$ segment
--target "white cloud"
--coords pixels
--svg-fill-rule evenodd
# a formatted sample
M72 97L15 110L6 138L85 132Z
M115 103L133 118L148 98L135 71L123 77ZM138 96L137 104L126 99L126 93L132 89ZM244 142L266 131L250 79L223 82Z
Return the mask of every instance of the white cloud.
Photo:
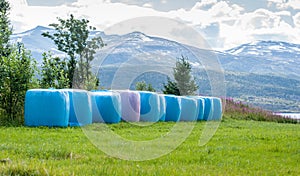
M288 9L286 8L300 9L300 0L268 0L268 2L269 6L274 5L279 9Z
M95 26L100 30L104 30L105 28L122 21L137 17L146 16L160 16L173 18L185 21L189 25L197 28L205 37L209 37L209 41L220 41L221 44L215 44L214 42L212 47L219 47L223 49L227 49L241 44L255 40L259 40L268 36L275 36L275 39L282 40L290 42L299 43L300 33L300 12L293 16L287 9L274 12L264 9L258 9L252 12L248 12L241 6L224 1L210 0L204 0L197 2L191 10L180 9L167 12L163 12L157 11L151 8L151 4L144 4L144 7L133 5L129 5L122 3L112 3L108 0L79 0L75 3L53 7L28 6L24 0L9 0L12 5L11 15L11 20L17 32L24 31L39 25L48 26L49 23L57 22L56 17L66 18L71 12L77 17L84 17L91 21L91 25ZM297 0L291 0L287 2L280 0L269 0L269 3L285 4L288 3L297 9L297 6L292 4ZM206 35L202 30L206 31L213 26L216 33L212 32ZM282 19L286 17L290 18L292 25Z
M210 7L218 2L216 1L218 0L203 0L201 1L196 3L194 7L193 6L192 10L202 10L208 7Z
M161 0L161 2L162 4L166 4L167 2L167 0Z
M275 12L276 15L285 16L291 16L291 12L287 11L278 11L280 12Z
M48 24L52 23L57 22L56 17L66 18L69 14L73 14L77 17L84 17L90 20L92 25L94 25L101 30L115 23L125 20L143 15L143 16L152 15L160 15L160 13L155 11L150 8L145 8L131 5L127 5L120 3L110 3L105 0L78 0L77 2L70 5L64 5L52 7L42 6L30 6L23 4L13 5L12 9L10 14L11 20L14 26L15 32L20 32L34 27L38 25L48 26ZM16 0L10 0L11 4L16 2Z
M221 37L226 39L226 45L233 47L230 45L235 45L241 43L245 43L260 39L269 40L288 40L289 42L300 43L296 39L300 37L299 29L293 27L289 24L282 20L280 15L284 14L285 15L290 15L286 12L276 13L272 12L265 9L258 9L256 11L242 15L236 22L234 26L225 25L223 24L221 32ZM236 37L227 37L233 35ZM267 37L270 36L270 38Z
M154 6L150 3L146 3L142 6L148 8L152 8Z
M294 23L294 25L299 28L300 28L300 12L299 12L293 17Z

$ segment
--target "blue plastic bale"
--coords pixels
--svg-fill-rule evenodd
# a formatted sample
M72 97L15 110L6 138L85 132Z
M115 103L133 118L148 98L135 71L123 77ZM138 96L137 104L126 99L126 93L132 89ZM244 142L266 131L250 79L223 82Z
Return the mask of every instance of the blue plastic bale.
M213 115L212 120L221 120L222 118L222 102L220 98L212 97L213 103Z
M68 127L69 118L70 102L68 94L66 91L57 90L53 89L34 89L26 91L25 102L25 126L37 126L60 127Z
M181 97L181 110L180 121L195 121L197 120L198 110L197 104L197 100L196 100L192 98L185 97Z
M204 98L205 103L204 108L204 113L203 120L207 121L212 120L213 120L214 107L213 106L213 99L210 97L202 97L200 98Z
M166 123L168 121L176 122L180 120L181 110L181 101L180 97L172 95L165 95L166 107L166 115L165 119Z
M160 113L159 117L161 118L158 120L164 122L166 117L166 103L164 95L159 95L160 103Z
M121 98L119 93L113 92L102 91L98 92L92 92L90 93L92 101L92 111L93 123L119 123L121 120Z
M197 120L200 121L204 119L204 115L205 103L205 99L202 97L197 96L193 96L191 97L197 100L197 112L198 110L197 116Z
M147 122L155 122L159 121L160 117L160 99L158 95L158 94L152 92L144 91L139 91L140 97L140 121Z
M75 89L62 89L63 91L67 91L69 95L70 101L70 111L69 122L69 126L83 126L88 125L92 123L92 113L91 100L88 91Z

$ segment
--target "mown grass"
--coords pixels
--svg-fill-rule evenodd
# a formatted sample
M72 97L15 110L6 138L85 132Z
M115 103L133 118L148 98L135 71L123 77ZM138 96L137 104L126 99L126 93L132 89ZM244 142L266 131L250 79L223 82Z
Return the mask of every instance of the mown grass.
M237 120L225 118L221 123L216 133L210 141L204 146L198 146L199 139L206 122L198 122L190 136L177 149L170 153L157 159L139 162L135 161L126 161L111 157L102 152L91 143L80 128L52 128L4 127L0 127L0 175L300 175L299 165L300 161L300 125L296 124L286 124L270 122L264 122ZM122 123L108 126L116 133L128 139L145 140L156 138L166 133L173 127L174 123L157 123L148 127L135 126L124 122Z

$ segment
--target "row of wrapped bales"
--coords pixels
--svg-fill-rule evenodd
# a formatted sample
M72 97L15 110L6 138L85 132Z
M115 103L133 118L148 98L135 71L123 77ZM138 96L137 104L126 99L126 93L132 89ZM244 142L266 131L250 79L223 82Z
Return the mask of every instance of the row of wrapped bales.
M26 92L25 107L25 125L30 126L58 126L62 127L71 126L82 126L94 123L117 123L121 121L136 122L142 121L144 122L171 121L175 122L180 121L213 120L220 120L222 116L222 103L219 98L211 97L203 97L199 96L187 97L171 95L163 95L145 91L132 91L128 90L110 91L96 91L90 92L82 90L66 89L57 90L55 89L33 89Z

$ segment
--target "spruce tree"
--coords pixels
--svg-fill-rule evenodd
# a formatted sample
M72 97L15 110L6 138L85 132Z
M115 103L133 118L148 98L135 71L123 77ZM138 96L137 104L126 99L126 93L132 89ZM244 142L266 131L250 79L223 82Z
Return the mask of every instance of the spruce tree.
M178 96L180 95L180 91L179 90L176 82L175 81L171 81L171 80L168 76L168 80L167 84L164 84L164 88L163 93L166 94L178 95Z
M168 82L164 87L163 93L165 94L184 95L194 95L196 90L198 89L198 87L195 82L195 80L192 76L191 74L192 68L191 64L188 62L188 58L183 56L180 57L182 58L178 58L176 64L175 68L173 69L173 73L175 81L171 81L169 77L168 80Z

